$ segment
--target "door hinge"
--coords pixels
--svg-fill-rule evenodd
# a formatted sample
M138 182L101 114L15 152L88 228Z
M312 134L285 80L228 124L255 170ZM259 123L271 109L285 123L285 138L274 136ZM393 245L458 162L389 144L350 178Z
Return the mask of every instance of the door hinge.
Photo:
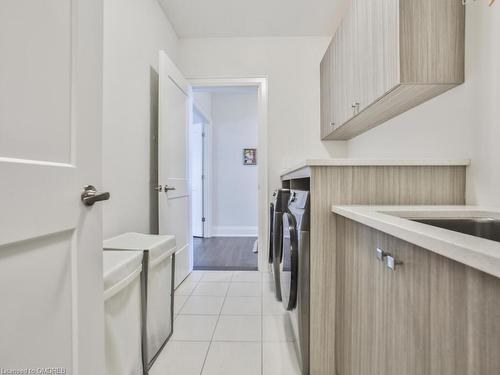
M206 218L204 216L202 219L202 222L206 222Z
M201 177L203 181L205 179L205 175L203 175Z
M204 132L202 132L202 137L205 137L206 135L206 133Z

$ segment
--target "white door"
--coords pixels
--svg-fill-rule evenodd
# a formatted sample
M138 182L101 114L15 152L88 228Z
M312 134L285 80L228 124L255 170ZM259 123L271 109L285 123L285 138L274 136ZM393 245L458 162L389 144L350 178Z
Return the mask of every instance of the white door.
M177 249L175 261L175 288L188 276L192 268L193 258L191 230L190 225L190 199L188 179L188 143L190 88L188 83L166 54L161 50L159 68L159 159L158 163L159 171L159 182L164 188L160 195L159 202L159 228L160 234L172 234L176 236Z
M101 188L101 144L102 0L1 0L0 5L0 291L0 367L4 373L11 369L25 369L26 373L42 373L43 368L61 368L60 373L77 375L102 374L104 365L101 203L86 208L81 201L82 186L89 184Z
M203 131L204 125L202 123L191 124L190 145L190 159L191 175L192 219L192 228L194 237L204 237L204 212L203 208L204 202L203 176L204 172L203 167L204 162L203 158L204 150Z

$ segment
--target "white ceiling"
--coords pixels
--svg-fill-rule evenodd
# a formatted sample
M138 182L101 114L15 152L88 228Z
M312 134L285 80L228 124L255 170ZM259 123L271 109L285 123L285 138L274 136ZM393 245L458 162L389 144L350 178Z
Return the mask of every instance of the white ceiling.
M261 37L284 36L329 36L333 34L342 8L346 0L158 0L161 4L179 37L184 38L209 37Z

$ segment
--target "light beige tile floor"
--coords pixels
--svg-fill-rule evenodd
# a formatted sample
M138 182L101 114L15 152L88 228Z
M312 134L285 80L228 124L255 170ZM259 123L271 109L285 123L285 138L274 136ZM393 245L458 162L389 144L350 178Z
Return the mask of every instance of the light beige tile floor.
M261 315L262 311L262 303L260 297L226 297L223 307L222 311L222 315Z
M221 311L224 301L224 297L198 296L193 295L187 299L179 313L183 315L220 315Z
M228 315L222 315L219 319L213 338L213 341L236 341L247 342L245 341L257 342L261 342L261 316L250 316Z
M150 371L150 375L301 375L297 359L289 316L274 298L272 280L269 274L257 272L194 271L176 291L174 311L176 316L174 324L174 334Z

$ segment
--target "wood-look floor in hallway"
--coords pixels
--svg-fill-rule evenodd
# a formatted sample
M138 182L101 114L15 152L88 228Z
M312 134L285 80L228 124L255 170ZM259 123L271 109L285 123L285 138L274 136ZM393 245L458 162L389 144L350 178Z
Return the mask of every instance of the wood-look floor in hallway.
M258 270L257 254L252 251L257 237L214 237L210 238L194 238L194 270Z

